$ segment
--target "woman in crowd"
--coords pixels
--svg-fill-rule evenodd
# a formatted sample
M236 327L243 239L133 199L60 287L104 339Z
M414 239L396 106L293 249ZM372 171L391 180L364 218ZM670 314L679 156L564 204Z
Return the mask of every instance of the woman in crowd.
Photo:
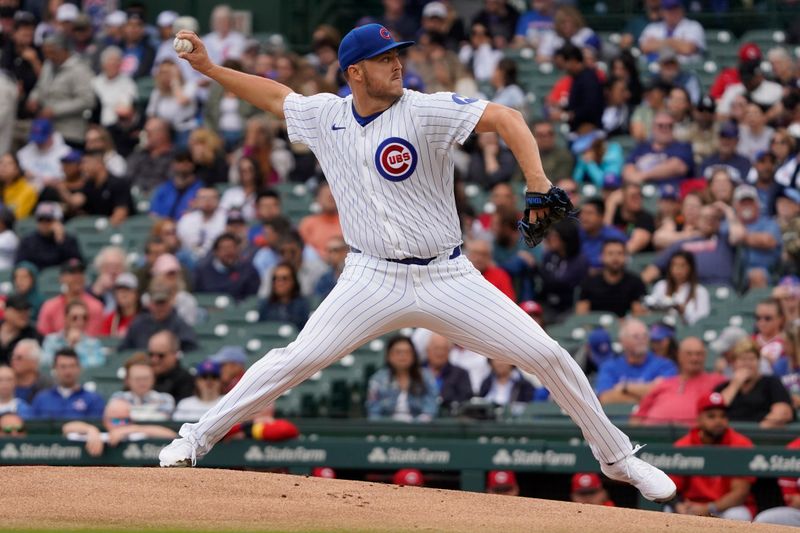
M388 341L386 351L385 366L372 375L369 381L366 404L368 419L378 419L387 418L402 421L431 421L438 413L437 394L437 387L431 372L426 368L422 368L414 345L408 337L397 336Z
M186 148L191 131L197 127L197 105L195 95L196 89L194 83L185 83L177 65L170 60L164 60L158 67L155 77L155 87L150 96L145 114L149 117L158 117L163 119L171 125L175 132L175 144L181 148Z
M55 353L60 349L68 347L74 349L78 356L82 368L91 368L103 366L106 361L106 355L103 347L99 339L90 336L86 333L89 316L88 307L80 300L68 303L65 309L64 329L59 332L48 334L45 338L42 345L42 359L41 364L42 368L49 368L52 364Z
M36 204L38 194L34 186L29 183L24 174L15 155L10 152L0 156L0 187L2 203L12 210L17 220L20 220L28 217Z
M263 178L262 183L267 186L273 185L285 179L294 164L291 154L286 150L274 150L276 141L270 121L264 115L258 115L251 118L246 122L243 143L242 147L235 151L231 157L231 164L229 181L235 184L240 182L238 162L241 158L246 157L255 161L259 173Z
M599 44L600 40L593 30L586 26L583 16L576 7L563 5L557 8L554 17L554 29L544 32L537 50L537 62L551 62L555 53L568 42L579 48L583 48L588 44Z
M628 82L623 78L615 77L611 76L605 83L605 98L606 106L602 116L602 120L603 130L610 136L628 134L630 126L631 104L631 93L628 87Z
M239 178L239 183L226 189L221 198L220 202L220 206L227 211L231 209L237 208L241 209L245 219L249 221L255 219L255 205L258 192L265 186L263 178L257 163L253 158L247 157L241 157L236 164Z
M492 102L510 107L519 111L527 116L527 101L524 91L519 87L517 78L518 72L516 61L507 57L498 62L497 66L491 79L492 85L495 91Z
M195 375L195 395L181 400L177 405L171 419L178 422L196 422L222 398L222 387L220 365L213 361L207 360L197 365Z
M781 310L785 320L787 328L796 323L800 323L800 279L795 276L785 276L772 291L772 298L776 299L781 305Z
M127 171L127 161L117 151L114 145L112 137L107 129L98 125L90 125L87 130L85 138L86 151L102 151L104 155L103 160L109 173L117 177L124 177Z
M629 103L632 109L639 105L642 102L643 88L638 70L636 57L635 59L629 51L624 51L611 61L610 68L611 78L624 79L631 97Z
M496 360L489 360L491 371L490 375L483 381L478 394L495 405L502 406L509 406L515 404L533 402L536 390L533 385L511 364Z
M706 203L710 204L715 202L720 201L728 205L732 204L734 190L736 186L727 169L723 167L717 167L712 173L708 181L708 185L705 191Z
M219 136L212 130L208 128L197 128L190 133L188 144L190 153L195 166L195 172L197 179L201 181L208 187L227 182L228 174L228 169L223 148L223 143Z
M264 321L271 321L288 322L294 324L299 330L304 326L310 313L308 301L300 293L300 287L296 271L289 263L279 263L272 272L271 289L269 297L261 302L259 309L259 320Z
M138 281L135 275L126 272L119 275L115 281L113 287L114 308L105 315L102 326L102 335L107 336L122 338L126 335L128 329L133 320L138 314L141 308L138 290Z
M676 252L670 257L665 278L655 283L650 296L653 301L652 307L667 310L668 314L677 316L686 324L691 325L705 317L710 313L710 297L707 289L698 283L695 259L692 253L680 250Z
M654 323L650 328L650 350L656 355L669 359L677 364L678 341L676 339L676 333L675 328L663 322Z
M694 123L693 118L693 108L689 94L683 87L673 87L670 91L666 103L666 108L668 112L672 117L674 121L673 134L675 141L682 142L690 142Z
M14 231L16 219L11 209L0 203L0 270L9 270L13 268L20 241L19 237Z
M786 162L795 155L796 144L796 140L790 135L786 129L781 128L775 131L770 142L769 147L770 152L775 156L775 169L779 168Z
M572 312L575 302L575 289L586 276L588 271L588 262L581 252L579 233L577 225L574 220L566 219L555 224L545 237L546 250L541 263L537 265L537 273L541 280L541 288L537 296L543 308L546 323L559 322Z
M39 270L34 264L27 261L22 261L15 266L12 278L13 289L11 293L24 297L31 306L31 323L36 324L39 311L45 299L39 290L37 282Z
M761 357L769 363L776 375L781 376L789 372L789 362L786 356L786 338L784 332L784 327L786 323L782 308L779 301L774 299L768 299L758 303L755 310L756 328L756 333L753 337L759 348Z
M135 105L138 97L138 89L135 81L129 76L121 72L123 53L121 49L115 46L109 46L103 50L100 56L101 73L93 78L91 84L100 105L100 124L104 127L110 127L117 123L119 119L117 112L118 108L127 108ZM124 173L111 172L119 177Z
M120 398L131 404L131 422L161 422L170 420L175 406L175 400L169 393L154 391L156 378L148 355L144 353L135 353L125 363L124 391L115 392L110 399Z
M731 380L717 386L714 390L721 393L728 407L728 415L731 421L758 422L761 428L780 428L794 419L791 397L779 378L772 376L765 376L760 373L759 367L760 353L759 347L752 339L743 339L736 344L733 353L733 375Z
M476 81L481 82L490 81L498 63L503 58L503 52L494 48L490 31L485 25L479 22L473 22L470 32L469 42L462 45L459 51L459 58L462 63L473 75Z

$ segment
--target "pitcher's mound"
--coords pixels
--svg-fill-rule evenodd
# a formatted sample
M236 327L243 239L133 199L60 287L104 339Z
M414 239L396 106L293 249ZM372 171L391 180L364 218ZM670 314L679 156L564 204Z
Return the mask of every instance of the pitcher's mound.
M110 530L141 529L261 531L385 531L478 532L482 533L519 531L564 532L621 532L666 531L677 533L720 531L733 532L778 531L782 528L635 510L584 505L527 498L519 498L341 480L330 480L287 475L209 469L6 467L0 471L3 487L0 497L0 529L85 529Z

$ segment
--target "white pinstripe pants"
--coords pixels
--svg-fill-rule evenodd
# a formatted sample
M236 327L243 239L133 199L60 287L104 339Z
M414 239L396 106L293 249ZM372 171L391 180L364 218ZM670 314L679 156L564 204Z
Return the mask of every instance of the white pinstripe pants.
M630 455L632 447L628 437L611 423L605 414L586 377L572 357L552 339L520 308L486 280L463 255L449 261L445 255L426 266L406 265L389 262L364 254L350 253L345 268L334 289L313 314L295 341L284 348L273 349L251 367L235 387L196 423L183 425L179 434L197 443L199 456L206 453L235 423L246 420L278 398L281 394L370 340L400 328L423 327L438 332L470 350L515 364L523 370L535 374L550 391L556 401L581 429L595 456L599 461L611 463Z

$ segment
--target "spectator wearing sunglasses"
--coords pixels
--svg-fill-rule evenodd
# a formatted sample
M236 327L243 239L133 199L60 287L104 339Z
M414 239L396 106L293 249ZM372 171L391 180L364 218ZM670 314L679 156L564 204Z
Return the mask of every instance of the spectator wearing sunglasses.
M7 413L0 416L0 439L7 438L21 438L27 436L27 432L24 424L24 420L16 413Z
M89 320L89 309L83 301L75 300L66 305L64 327L61 331L47 335L44 340L42 347L43 355L43 364L49 365L57 351L66 347L74 349L78 355L82 367L91 368L103 366L106 360L106 356L102 344L98 338L87 335L87 327Z
M195 381L195 395L184 399L179 402L173 414L173 420L183 422L196 422L222 398L221 365L211 360L207 360L196 366Z
M170 439L178 436L172 429L156 425L149 425L133 424L131 417L131 405L123 399L118 398L110 400L103 413L102 421L103 431L91 424L78 420L65 423L62 427L62 434L69 440L86 442L86 450L89 455L95 457L102 455L105 445L115 446L121 442L148 439Z
M180 364L179 355L180 346L178 338L171 331L163 330L152 336L148 342L148 356L156 378L154 390L170 394L177 402L194 394L194 377Z

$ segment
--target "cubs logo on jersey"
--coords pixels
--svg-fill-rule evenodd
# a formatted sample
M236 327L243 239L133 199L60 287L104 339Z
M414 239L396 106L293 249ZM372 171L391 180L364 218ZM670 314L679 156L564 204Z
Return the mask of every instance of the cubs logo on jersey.
M376 169L381 176L389 181L398 182L405 180L411 176L415 169L417 164L418 158L416 150L410 142L400 137L392 137L385 140L381 143L376 151L375 160Z

